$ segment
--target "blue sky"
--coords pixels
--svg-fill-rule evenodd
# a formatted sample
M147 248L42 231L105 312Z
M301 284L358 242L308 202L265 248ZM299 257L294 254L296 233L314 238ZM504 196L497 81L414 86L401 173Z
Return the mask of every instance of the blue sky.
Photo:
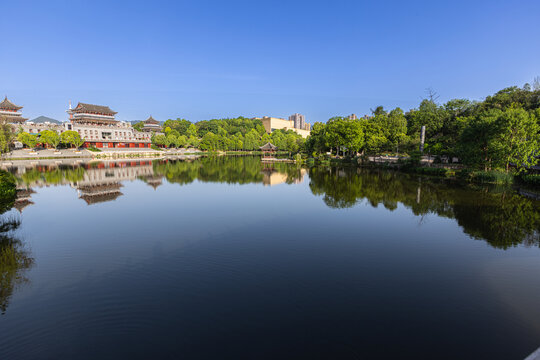
M43 114L64 121L69 100L108 105L118 113L118 120L142 120L151 114L159 120L181 117L194 121L212 118L267 115L284 117L296 112L304 114L309 122L324 121L333 115L365 114L378 105L409 109L417 106L429 86L439 93L441 101L456 98L480 99L507 86L522 85L540 74L540 1L324 1L126 1L17 1L4 1L0 26L4 41L0 51L1 80L0 92L24 107L23 115L32 118Z

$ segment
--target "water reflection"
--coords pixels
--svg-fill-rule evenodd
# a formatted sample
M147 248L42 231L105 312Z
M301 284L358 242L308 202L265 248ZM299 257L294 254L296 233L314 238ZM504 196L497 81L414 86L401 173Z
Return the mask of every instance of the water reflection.
M23 162L4 167L16 176L19 186L18 196L14 206L20 211L33 203L31 199L33 188L54 185L68 185L76 189L78 197L90 205L114 200L123 195L121 182L139 180L156 189L165 181L172 184L186 185L195 181L237 184L261 184L266 186L300 183L309 173L309 188L314 195L320 196L329 208L346 208L355 206L360 202L366 202L374 207L381 205L390 210L395 210L400 203L419 216L431 214L456 220L468 235L476 239L484 239L493 246L503 249L520 244L539 246L540 220L539 201L524 197L511 188L481 188L440 179L426 178L387 171L377 171L354 168L324 167L303 168L295 164L280 163L262 164L259 157L204 157L188 156L181 160L134 160L63 163L51 161L32 164Z
M4 218L0 220L0 311L2 315L5 314L11 298L15 289L23 284L29 282L24 273L31 267L34 261L29 252L24 246L21 240L14 235L14 231L20 226L20 221L14 218Z
M476 239L483 239L495 247L504 249L521 244L537 247L540 243L540 213L539 202L519 195L513 188L485 188L440 179L426 178L388 171L379 171L351 168L310 168L309 174L311 190L313 194L322 196L326 205L333 208L344 208L351 207L364 200L374 207L381 205L392 212L401 203L416 215L435 214L439 216L455 219L467 234Z

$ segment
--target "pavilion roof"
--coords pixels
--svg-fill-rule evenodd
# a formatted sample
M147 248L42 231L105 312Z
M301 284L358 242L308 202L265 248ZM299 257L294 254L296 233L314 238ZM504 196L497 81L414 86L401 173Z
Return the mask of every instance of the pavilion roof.
M77 106L73 109L73 111L78 112L84 112L101 114L110 115L114 115L118 113L112 110L107 106L98 105L82 103L79 102Z
M159 121L155 120L151 115L147 120L144 121L145 123L150 124L159 124Z
M4 100L0 103L0 109L11 110L12 110L16 111L21 109L24 107L16 105L9 100L7 99L7 95Z
M277 146L274 145L269 142L259 148L263 151L267 151L271 150L273 151L277 150Z

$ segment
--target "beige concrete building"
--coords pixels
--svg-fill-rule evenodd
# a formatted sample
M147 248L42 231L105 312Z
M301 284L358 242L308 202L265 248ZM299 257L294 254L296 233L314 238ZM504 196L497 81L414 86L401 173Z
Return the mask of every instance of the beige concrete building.
M299 129L294 127L294 120L287 120L282 118L278 118L265 116L266 117L258 118L262 123L267 133L271 133L272 131L280 129L285 130L293 130L304 138L307 138L310 134L310 124L308 123L304 124L304 129Z

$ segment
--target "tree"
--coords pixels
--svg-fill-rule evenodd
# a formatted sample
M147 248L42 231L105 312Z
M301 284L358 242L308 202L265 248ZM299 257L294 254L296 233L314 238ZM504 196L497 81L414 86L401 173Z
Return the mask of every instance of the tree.
M166 142L166 136L162 134L157 134L159 135L154 135L152 138L152 142L154 145L161 146L165 146Z
M177 148L181 148L186 146L188 140L186 136L185 135L181 135L177 137L176 138L175 145Z
M35 148L35 147L37 143L37 136L35 135L30 134L26 132L22 132L18 134L17 139L24 144L29 148L31 149Z
M176 136L183 135L187 135L187 129L193 124L189 121L185 119L182 119L178 118L175 120L168 119L163 125L165 128L169 128L176 131Z
M55 131L51 130L45 130L40 133L40 137L39 139L41 143L44 143L56 149L60 143L61 139L59 134Z
M176 142L176 137L175 135L171 133L171 130L168 135L167 134L164 143L164 144L168 149L172 145L174 146Z
M9 151L9 147L15 135L12 129L11 125L8 124L5 118L0 116L0 155Z
M348 119L341 117L333 117L326 123L326 144L330 149L335 148L336 150L336 155L338 155L340 151L347 151L349 155L351 155L359 151L362 147L364 143L364 136L361 124L359 120Z
M144 126L144 122L142 121L140 121L132 125L134 129L138 131L142 131Z
M186 132L186 136L189 138L193 137L197 137L197 128L195 124L190 124L187 129Z
M383 131L384 135L388 141L391 147L395 147L397 152L399 152L399 144L403 142L406 138L407 126L407 121L404 114L402 110L398 107L388 113L388 115L381 118L381 124Z
M62 143L67 144L78 147L81 140L81 138L78 132L69 130L70 131L65 131L60 135Z
M218 150L218 142L219 136L209 131L203 137L199 145L200 150L204 150L213 151Z
M418 109L412 110L408 113L407 119L408 128L407 132L409 136L419 137L421 126L426 126L426 143L431 143L435 141L440 134L443 124L443 114L440 107L435 103L427 99L423 99Z
M287 134L286 139L286 148L289 153L289 157L291 154L291 153L296 152L299 150L299 146L297 142L297 136L296 136L293 134Z
M491 169L494 160L499 158L496 147L494 143L498 132L497 125L497 121L501 114L501 111L497 109L491 109L462 120L466 125L460 135L458 147L458 152L464 164L474 167L481 168L485 170Z
M84 144L85 143L85 139L80 137L80 135L73 137L73 144L77 150L78 149L81 148Z
M259 146L259 133L254 129L253 129L247 133L244 138L243 147L244 145L244 150L258 150Z
M198 148L200 144L200 140L195 136L190 136L188 139L187 145L196 148Z
M505 110L498 119L498 126L500 133L497 140L497 146L502 158L507 172L511 164L515 165L518 171L522 171L526 168L535 165L537 162L536 156L539 149L538 144L538 134L539 128L535 117L530 114L516 104Z
M371 154L375 154L380 152L383 147L388 141L384 135L384 132L382 128L380 123L373 119L369 120L362 120L361 123L365 139L363 148L362 149L364 153Z

